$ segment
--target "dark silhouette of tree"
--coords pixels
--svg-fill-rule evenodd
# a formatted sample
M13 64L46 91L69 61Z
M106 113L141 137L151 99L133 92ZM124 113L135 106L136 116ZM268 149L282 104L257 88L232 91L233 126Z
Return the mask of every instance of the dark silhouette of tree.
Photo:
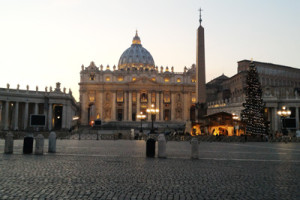
M266 121L264 117L264 111L265 103L263 102L261 85L259 81L259 77L254 63L252 61L251 63L248 72L246 83L246 87L245 92L246 96L245 100L247 101L243 104L244 109L241 113L241 118L244 123L245 123L246 127L246 133L249 134L264 134L266 130Z

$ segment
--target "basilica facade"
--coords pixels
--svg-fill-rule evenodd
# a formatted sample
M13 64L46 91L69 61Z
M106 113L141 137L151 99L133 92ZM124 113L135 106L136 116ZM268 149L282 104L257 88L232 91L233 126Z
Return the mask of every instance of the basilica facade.
M92 61L88 67L82 66L80 74L80 87L81 125L87 125L99 118L103 122L110 122L114 121L127 122L138 121L137 115L143 113L146 117L145 121L151 121L151 116L145 111L150 107L160 110L155 116L155 121L160 122L180 122L184 123L188 120L192 120L195 116L196 90L196 65L193 65L189 68L184 67L183 72L174 72L174 67L160 67L156 66L153 58L149 52L142 46L140 38L137 32L129 48L122 54L119 60L118 66L98 66Z

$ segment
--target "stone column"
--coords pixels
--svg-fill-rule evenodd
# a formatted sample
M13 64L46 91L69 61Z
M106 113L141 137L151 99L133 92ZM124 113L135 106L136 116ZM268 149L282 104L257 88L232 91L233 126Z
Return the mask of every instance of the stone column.
M48 130L51 131L52 127L52 117L53 107L52 103L49 103L48 114Z
M190 101L189 94L190 93L186 92L184 94L184 102L183 100L184 106L184 121L186 121L190 120L190 113L189 115L190 107Z
M38 103L35 103L34 106L35 106L34 109L34 114L38 114L39 112L38 107Z
M116 121L116 91L114 91L112 97L112 121Z
M27 102L25 102L24 115L24 128L23 126L24 130L27 129L28 123L28 117L29 103Z
M272 111L273 113L272 107L268 107L268 119L266 120L270 121L270 132L274 131L273 130L272 123L273 118L272 120ZM241 111L240 113L239 111L239 114L236 115L240 116Z
M62 128L67 128L66 124L67 120L67 105L64 104L62 107L62 111L63 109L62 114Z
M8 125L9 121L8 119L9 117L9 103L11 102L7 101L6 101L5 105L5 109L4 124L4 130L8 130L9 128L9 123Z
M3 122L2 114L3 112L3 101L0 101L0 127Z
M103 106L104 108L103 101L104 103L103 98L103 91L101 91L99 95L99 102L100 100L99 107L100 105L99 109L100 119L103 120L104 120L104 111Z
M66 125L67 123L66 128L69 129L70 129L72 125L73 116L72 113L71 105L68 105L67 108L67 120Z
M131 121L132 121L132 93L133 92L129 91L129 102L128 111L129 109L128 116L128 120Z
M176 104L175 99L175 94L173 91L171 94L171 121L175 121L175 102Z
M128 96L128 92L126 91L124 91L124 121L127 121L128 119L128 98L127 100Z
M272 112L273 109L270 107L268 107L268 121L270 121L271 123L272 118L272 114L273 110ZM240 110L238 116L241 116L241 112ZM271 129L272 129L272 128L271 127Z
M141 92L137 91L137 114L141 113L140 112L140 93ZM141 120L136 118L136 121L140 121Z
M164 111L163 104L163 93L161 90L159 93L160 99L159 97L160 111L160 120L163 121L164 121L163 115Z
M156 108L159 109L159 113L156 114L156 121L160 121L160 113L161 111L159 101L159 94L160 93L156 92L156 99L155 100Z
M273 110L272 108L273 112L273 118L272 123L273 121L272 126L274 131L278 131L279 129L278 124L282 122L278 119L277 113L277 109L276 106ZM281 123L280 125L282 125Z
M17 102L15 103L14 118L14 130L18 130L18 120L19 116L18 118L19 114L19 102Z
M296 118L295 116L296 120L296 130L299 130L299 107L297 107L295 108L296 112L295 111Z
M99 114L101 120L102 117L101 112L102 108L101 103L102 105L101 93L100 92L96 92L96 99L95 103L96 111L96 119L98 114Z
M82 99L80 99L81 103L81 115L80 122L81 120L81 125L88 125L88 110L87 106L88 100L87 94L85 91L81 96Z
M151 102L151 92L148 91L148 104L147 108L151 108L152 103ZM147 113L147 121L151 121L151 114L149 113Z

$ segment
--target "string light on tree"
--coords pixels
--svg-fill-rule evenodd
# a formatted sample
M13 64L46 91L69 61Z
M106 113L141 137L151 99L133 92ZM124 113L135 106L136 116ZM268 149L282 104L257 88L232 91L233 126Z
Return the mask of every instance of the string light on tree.
M264 134L266 130L266 121L264 117L264 109L265 105L262 98L262 92L261 85L259 81L258 73L257 73L255 65L252 61L249 67L248 73L246 81L246 90L245 92L246 96L245 100L247 101L243 104L244 109L241 113L241 117L242 121L246 124L246 133L249 134Z

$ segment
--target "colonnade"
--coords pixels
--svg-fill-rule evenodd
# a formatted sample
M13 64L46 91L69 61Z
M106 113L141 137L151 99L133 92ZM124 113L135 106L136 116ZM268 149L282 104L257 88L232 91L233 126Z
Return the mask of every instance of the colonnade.
M26 101L27 102L21 101L15 101L12 100L8 101L0 101L0 128L4 130L27 130L30 126L30 114L42 114L46 116L46 120L44 129L51 130L56 126L54 117L61 118L61 123L60 128L65 128L69 129L72 125L72 117L71 107L68 105L49 103L50 104L34 102ZM56 106L61 106L62 109L61 116L57 114L54 110Z
M283 125L281 119L281 118L277 113L280 109L281 111L281 106L280 108L276 107L268 107L268 119L270 122L270 127L271 131L275 133L276 131L280 131ZM295 129L298 130L299 130L300 126L299 125L299 112L300 106L295 106L297 107L290 105L292 106L287 106L290 110L291 108L295 109L295 111L294 116L291 116L288 118L295 119Z
M150 107L153 103L155 109L159 109L159 113L155 114L155 121L177 121L184 122L190 119L190 109L193 102L191 101L192 97L192 92L169 92L170 100L169 102L164 102L164 91L155 91L151 90L147 91L144 90L140 91L132 90L123 91L123 102L117 102L117 91L97 91L93 94L96 98L89 98L89 93L85 92L81 97L81 125L88 125L88 118L91 120L95 120L96 116L100 116L100 119L104 121L118 121L117 109L123 109L122 121L140 121L140 119L133 119L134 115L136 115ZM95 105L96 112L93 116L89 118L90 113L88 113L90 105ZM107 119L106 116L105 109L108 109L108 103L111 108L111 112L110 119ZM147 102L141 102L141 95L143 92L147 93ZM145 121L151 121L151 114L143 112L147 116ZM105 98L107 93L109 93L111 98L109 101ZM165 110L168 110L170 116L166 117ZM150 98L155 97L155 101ZM176 115L176 112L180 112L180 113ZM135 92L135 97L132 96ZM92 99L95 101L90 101Z

